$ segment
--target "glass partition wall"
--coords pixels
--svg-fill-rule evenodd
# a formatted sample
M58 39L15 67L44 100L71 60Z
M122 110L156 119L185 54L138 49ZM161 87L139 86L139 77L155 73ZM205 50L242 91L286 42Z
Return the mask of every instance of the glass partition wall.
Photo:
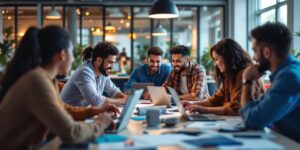
M52 24L58 25L63 27L69 32L74 46L78 47L95 46L98 42L109 41L115 44L122 54L126 54L126 57L117 60L122 62L121 69L118 61L114 68L115 72L130 73L136 67L144 63L147 55L147 49L152 46L159 46L165 53L163 62L168 63L170 58L169 53L169 49L173 46L180 44L189 47L191 50L192 61L202 64L207 68L208 60L205 58L210 47L225 36L225 28L224 17L226 4L217 6L211 5L198 5L185 6L177 5L179 11L180 17L175 19L161 19L157 20L149 19L148 14L152 5L131 6L119 5L80 5L76 4L72 5L64 4L40 4L42 7L34 6L0 6L2 12L0 19L2 23L2 34L5 28L11 27L12 31L11 38L19 40L29 26L44 26ZM50 19L46 16L54 9L62 16L58 19ZM39 10L42 15L38 15Z

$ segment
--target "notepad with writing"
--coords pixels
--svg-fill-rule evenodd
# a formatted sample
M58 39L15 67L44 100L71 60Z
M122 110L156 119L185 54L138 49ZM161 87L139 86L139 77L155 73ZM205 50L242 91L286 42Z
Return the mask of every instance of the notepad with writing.
M242 142L236 141L232 139L225 137L221 136L217 136L215 137L203 138L188 140L184 140L185 144L186 143L200 147L210 147L225 146L225 145L229 146L238 145L242 145Z

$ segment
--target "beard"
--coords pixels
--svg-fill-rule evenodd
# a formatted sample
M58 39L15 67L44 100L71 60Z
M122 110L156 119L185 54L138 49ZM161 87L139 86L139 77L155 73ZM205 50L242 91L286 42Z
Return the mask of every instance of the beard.
M158 71L159 67L158 65L158 67L154 66L149 66L150 71L154 73Z
M186 69L188 67L184 64L180 66L173 66L173 70L176 72L180 72Z
M174 66L173 69L175 72L180 72L181 68L180 66Z
M108 76L108 70L113 69L111 67L107 68L104 68L104 67L103 63L102 63L99 68L99 70L101 73L102 74L105 76Z
M258 62L258 70L261 74L265 74L265 73L270 67L270 62L262 56L261 56Z

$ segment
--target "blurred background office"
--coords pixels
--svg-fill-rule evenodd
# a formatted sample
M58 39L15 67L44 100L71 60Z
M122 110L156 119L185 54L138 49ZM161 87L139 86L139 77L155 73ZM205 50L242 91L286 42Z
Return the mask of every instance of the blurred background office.
M212 75L213 63L208 52L211 46L215 44L224 37L229 37L234 39L252 55L251 44L249 38L249 31L255 27L269 21L272 22L281 22L287 25L294 35L294 41L292 47L296 56L300 50L300 1L296 0L172 0L176 4L179 12L179 17L172 19L152 19L148 18L150 9L155 0L21 0L0 0L0 36L0 48L1 52L0 57L0 63L3 67L13 54L15 48L29 26L35 26L42 27L46 25L53 24L61 26L68 31L75 46L75 62L72 69L75 69L81 63L80 56L83 48L87 46L94 46L97 42L106 41L113 42L123 54L126 54L124 58L119 59L122 63L117 62L114 73L125 73L129 74L134 68L143 63L146 56L146 50L151 46L159 46L165 51L164 62L169 63L169 55L168 51L173 45L182 44L188 46L191 50L191 56L193 61L205 66L208 75Z

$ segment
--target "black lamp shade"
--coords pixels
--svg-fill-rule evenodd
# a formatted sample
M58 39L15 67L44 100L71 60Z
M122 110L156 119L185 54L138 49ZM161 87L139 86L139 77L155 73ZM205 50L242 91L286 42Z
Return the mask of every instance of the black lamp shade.
M176 5L170 0L157 0L153 5L151 9L148 17L151 18L155 19L168 18L177 18L179 15L179 13Z

